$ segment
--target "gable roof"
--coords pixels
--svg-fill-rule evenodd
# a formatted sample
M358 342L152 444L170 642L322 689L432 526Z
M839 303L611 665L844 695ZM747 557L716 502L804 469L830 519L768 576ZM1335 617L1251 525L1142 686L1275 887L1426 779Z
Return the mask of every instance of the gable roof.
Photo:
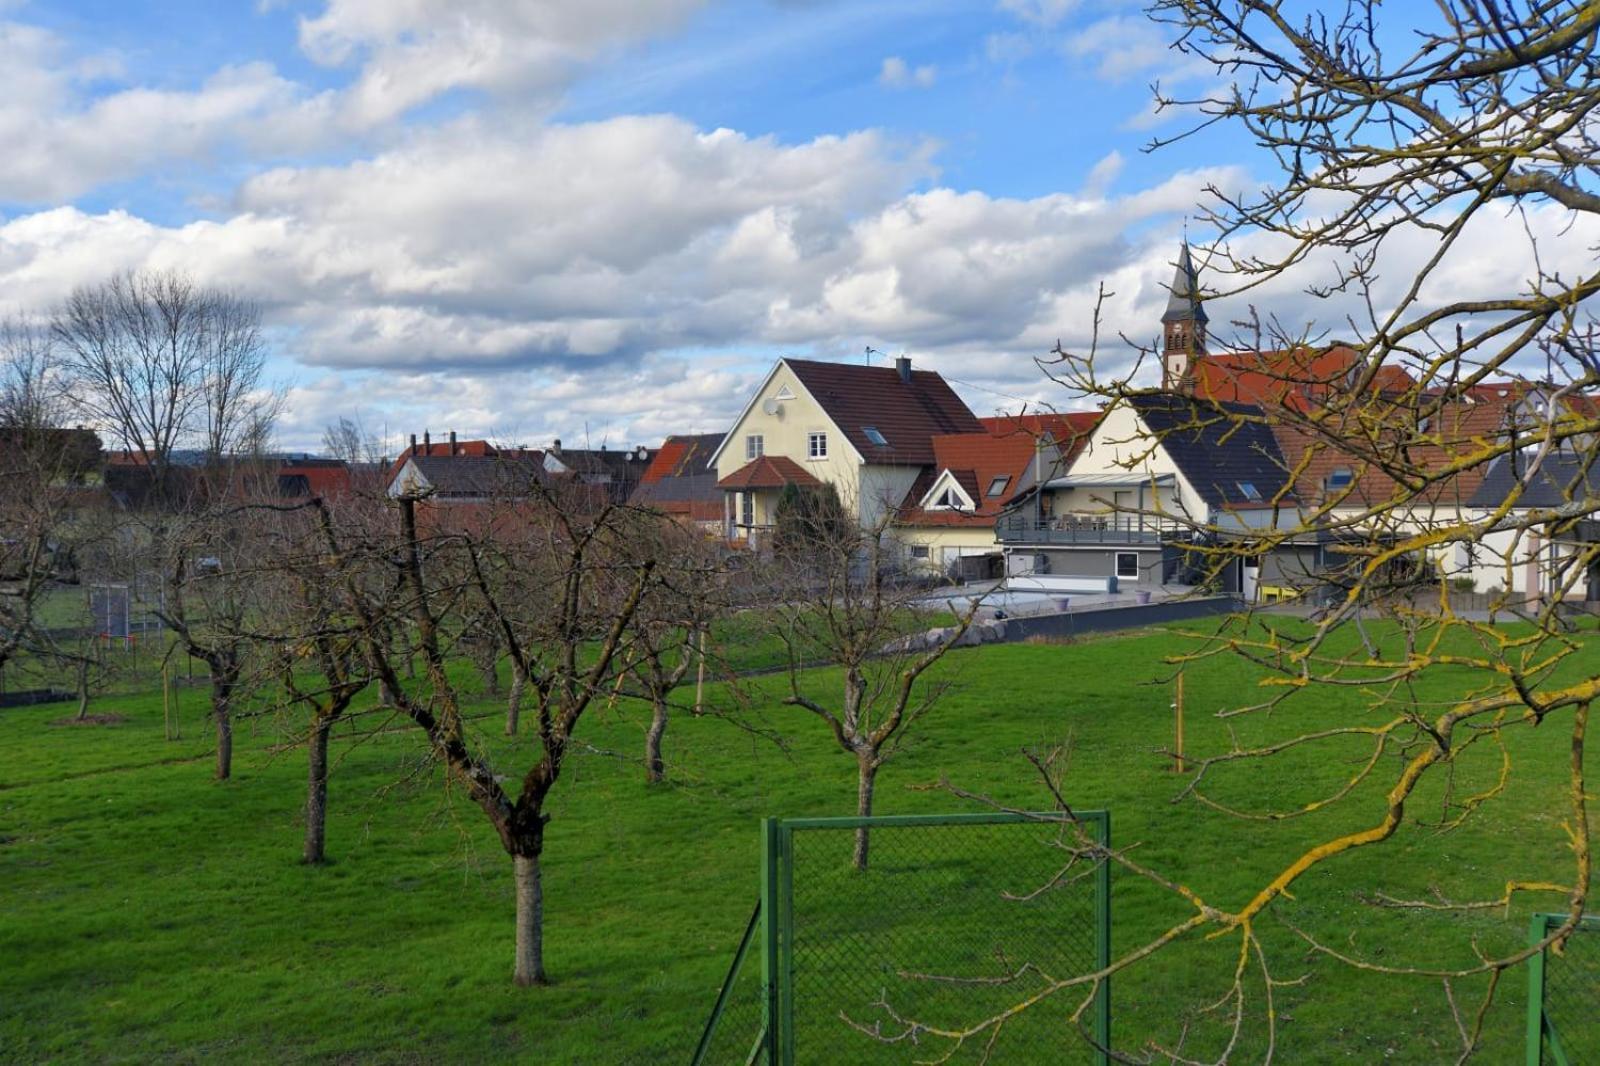
M1225 352L1196 356L1189 370L1194 396L1224 402L1259 404L1279 404L1303 411L1311 409L1318 398L1346 388L1363 363L1360 354L1347 345L1335 344L1320 348L1298 347L1284 350ZM1371 387L1378 392L1402 392L1415 387L1416 382L1402 366L1386 364L1378 369Z
M1600 464L1592 453L1553 451L1545 456L1538 469L1530 476L1527 471L1528 459L1520 457L1514 462L1510 456L1501 456L1493 462L1472 496L1471 505L1475 507L1494 508L1501 506L1519 485L1521 490L1516 507L1546 509L1571 514L1580 514L1600 508Z
M907 525L930 526L991 526L1001 511L1023 490L1033 486L1033 467L1040 448L1061 439L1047 420L1056 416L1022 416L1042 420L1031 427L1016 416L983 420L984 432L942 435L931 438L936 461L912 485L901 506L900 522ZM929 497L946 473L976 505L973 510L955 511L929 507ZM1046 460L1052 473L1065 466L1059 452ZM998 497L989 495L989 487L1002 476L1007 481ZM1070 437L1069 450L1082 445L1078 439Z
M515 498L525 494L532 484L545 482L549 479L542 462L542 453L523 452L517 454L493 456L475 455L413 455L406 461L428 482L433 499L462 499Z
M703 474L709 470L709 460L726 434L715 433L694 435L669 435L652 457L649 464L639 478L641 485L653 484L667 478L675 478Z
M867 463L893 465L925 465L935 461L931 438L941 434L982 432L983 425L937 372L912 369L906 382L894 366L869 366L796 359L782 360ZM877 430L887 444L877 445L863 432L868 426Z
M1257 509L1294 499L1282 453L1271 428L1262 421L1260 408L1251 405L1215 402L1172 393L1145 393L1128 399L1146 426L1198 494L1210 506L1229 509Z
M720 489L728 490L781 488L787 484L807 486L821 486L820 481L788 457L763 455L753 460L716 483Z

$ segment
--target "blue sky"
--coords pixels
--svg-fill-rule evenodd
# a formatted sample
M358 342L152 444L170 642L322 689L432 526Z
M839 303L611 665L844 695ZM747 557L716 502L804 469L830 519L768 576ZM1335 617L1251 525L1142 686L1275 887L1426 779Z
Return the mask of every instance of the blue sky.
M1095 287L1110 283L1109 326L1141 337L1153 332L1182 224L1208 182L1239 187L1260 163L1236 132L1219 131L1149 154L1149 139L1178 132L1184 120L1148 114L1153 77L1199 92L1213 77L1165 48L1164 30L1117 0L991 0L851 3L810 0L318 0L255 3L0 2L0 138L22 148L0 163L0 313L40 314L72 288L124 268L177 268L260 299L275 342L274 370L291 391L281 443L312 447L328 420L348 414L396 437L424 428L531 441L587 433L619 444L723 427L772 357L784 353L857 359L868 344L947 372L978 412L1063 399L1032 362L1055 342L1086 343Z

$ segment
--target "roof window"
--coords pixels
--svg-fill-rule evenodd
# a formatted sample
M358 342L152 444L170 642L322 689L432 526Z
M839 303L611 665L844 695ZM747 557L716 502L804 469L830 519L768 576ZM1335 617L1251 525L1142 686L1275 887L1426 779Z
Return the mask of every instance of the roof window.
M875 426L863 426L862 432L872 444L879 446L888 446L887 440Z
M987 490L987 496L992 498L1000 496L1005 492L1010 480L1010 475L1001 475L993 478L990 483Z
M1259 490L1252 482L1241 481L1236 483L1240 492L1246 500L1253 501L1259 501L1263 498Z

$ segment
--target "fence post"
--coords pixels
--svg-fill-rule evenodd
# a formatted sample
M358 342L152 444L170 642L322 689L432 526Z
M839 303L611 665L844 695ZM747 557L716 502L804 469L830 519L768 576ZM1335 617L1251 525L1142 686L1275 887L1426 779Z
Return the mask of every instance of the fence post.
M776 829L778 861L778 890L780 931L779 946L781 964L779 968L779 1055L776 1066L795 1066L794 989L793 837L793 829L779 821Z
M1097 969L1104 970L1112 963L1111 922L1111 862L1109 856L1111 844L1111 816L1108 810L1099 815L1099 830L1100 842L1108 854L1102 856L1099 868L1096 873L1096 912L1097 920L1096 957ZM1098 1047L1096 1058L1100 1066L1109 1066L1111 1041L1111 980L1109 976L1102 979L1097 995L1095 1026L1095 1036Z
M777 962L777 948L779 921L776 895L777 867L777 824L775 818L765 817L762 823L762 864L760 888L761 928L761 975L763 995L762 1020L767 1063L775 1065L778 1045Z
M1543 1013L1545 949L1541 950L1529 958L1529 983L1527 1013L1526 1066L1543 1066ZM1548 927L1547 918L1544 914L1535 914L1530 921L1529 945L1536 944L1543 939Z

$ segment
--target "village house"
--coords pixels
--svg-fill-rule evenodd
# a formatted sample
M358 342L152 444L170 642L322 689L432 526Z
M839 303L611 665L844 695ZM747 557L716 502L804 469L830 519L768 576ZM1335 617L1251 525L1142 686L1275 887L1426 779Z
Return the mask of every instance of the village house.
M940 435L984 432L984 427L939 374L915 369L903 355L890 366L868 366L785 358L776 361L710 459L723 497L723 522L728 539L759 549L768 543L774 526L778 501L785 487L818 488L832 485L845 509L867 529L890 521L924 471L937 463L933 440Z

